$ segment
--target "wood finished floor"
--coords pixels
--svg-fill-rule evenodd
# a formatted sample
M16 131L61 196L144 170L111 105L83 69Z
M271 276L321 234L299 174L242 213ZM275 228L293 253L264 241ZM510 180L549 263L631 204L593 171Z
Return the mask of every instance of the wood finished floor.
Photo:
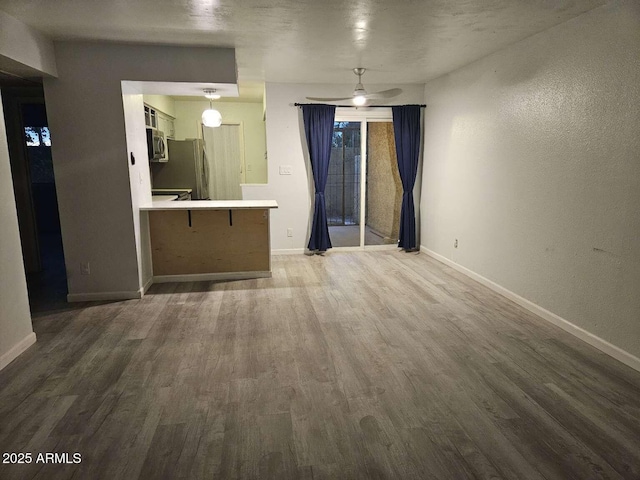
M90 305L35 318L38 343L0 373L0 452L80 452L83 462L76 465L0 465L0 478L75 479L262 479L275 478L314 479L436 479L494 478L517 479L640 479L640 374L621 364L422 253L379 252L329 253L325 257L283 256L273 258L273 278L234 282L155 285L142 300Z

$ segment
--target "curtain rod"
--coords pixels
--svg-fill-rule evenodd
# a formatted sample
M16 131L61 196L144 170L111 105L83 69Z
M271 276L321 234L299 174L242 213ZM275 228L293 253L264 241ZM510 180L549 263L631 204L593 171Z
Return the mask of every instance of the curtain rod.
M361 106L347 105L335 105L331 104L313 103L294 103L293 105L296 107L308 105L325 105L338 107L345 108L356 108L354 109L363 108L390 108L394 106L418 106L422 108L426 108L428 106L425 104L420 104L398 105L365 105Z

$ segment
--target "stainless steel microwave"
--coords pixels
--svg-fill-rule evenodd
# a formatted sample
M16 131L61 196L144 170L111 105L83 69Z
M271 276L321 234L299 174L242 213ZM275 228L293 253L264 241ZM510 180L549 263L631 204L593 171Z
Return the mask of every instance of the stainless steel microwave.
M147 128L146 132L147 134L147 143L149 159L150 162L167 162L168 158L166 154L166 145L164 135L164 133L156 129L151 128Z

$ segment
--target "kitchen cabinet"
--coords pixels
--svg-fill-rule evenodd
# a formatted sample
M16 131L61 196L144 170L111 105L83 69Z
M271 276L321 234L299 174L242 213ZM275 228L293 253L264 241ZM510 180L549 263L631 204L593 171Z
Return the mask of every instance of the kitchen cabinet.
M175 118L156 109L150 105L144 104L145 125L148 127L157 129L165 134L165 138L175 139Z
M158 128L165 133L165 138L174 139L175 133L174 118L161 112L157 112L158 116L159 124L158 122L159 127Z
M212 280L271 277L269 210L278 206L275 201L176 201L170 202L158 202L150 206L144 206L140 210L148 211L154 282Z
M157 128L157 117L156 112L154 109L147 105L145 105L144 108L145 121L145 125L150 128Z

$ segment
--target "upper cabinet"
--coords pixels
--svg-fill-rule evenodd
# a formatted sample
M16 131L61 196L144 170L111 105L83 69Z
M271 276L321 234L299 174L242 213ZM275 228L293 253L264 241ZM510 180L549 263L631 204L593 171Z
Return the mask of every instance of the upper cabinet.
M175 118L160 111L149 105L145 104L144 106L145 124L148 127L157 129L163 132L166 138L175 139Z
M158 111L158 129L164 132L166 138L174 139L175 135L175 128L174 123L175 119L170 116Z
M144 107L145 121L145 125L148 127L153 128L157 128L157 120L156 113L155 109L152 108L145 104Z

